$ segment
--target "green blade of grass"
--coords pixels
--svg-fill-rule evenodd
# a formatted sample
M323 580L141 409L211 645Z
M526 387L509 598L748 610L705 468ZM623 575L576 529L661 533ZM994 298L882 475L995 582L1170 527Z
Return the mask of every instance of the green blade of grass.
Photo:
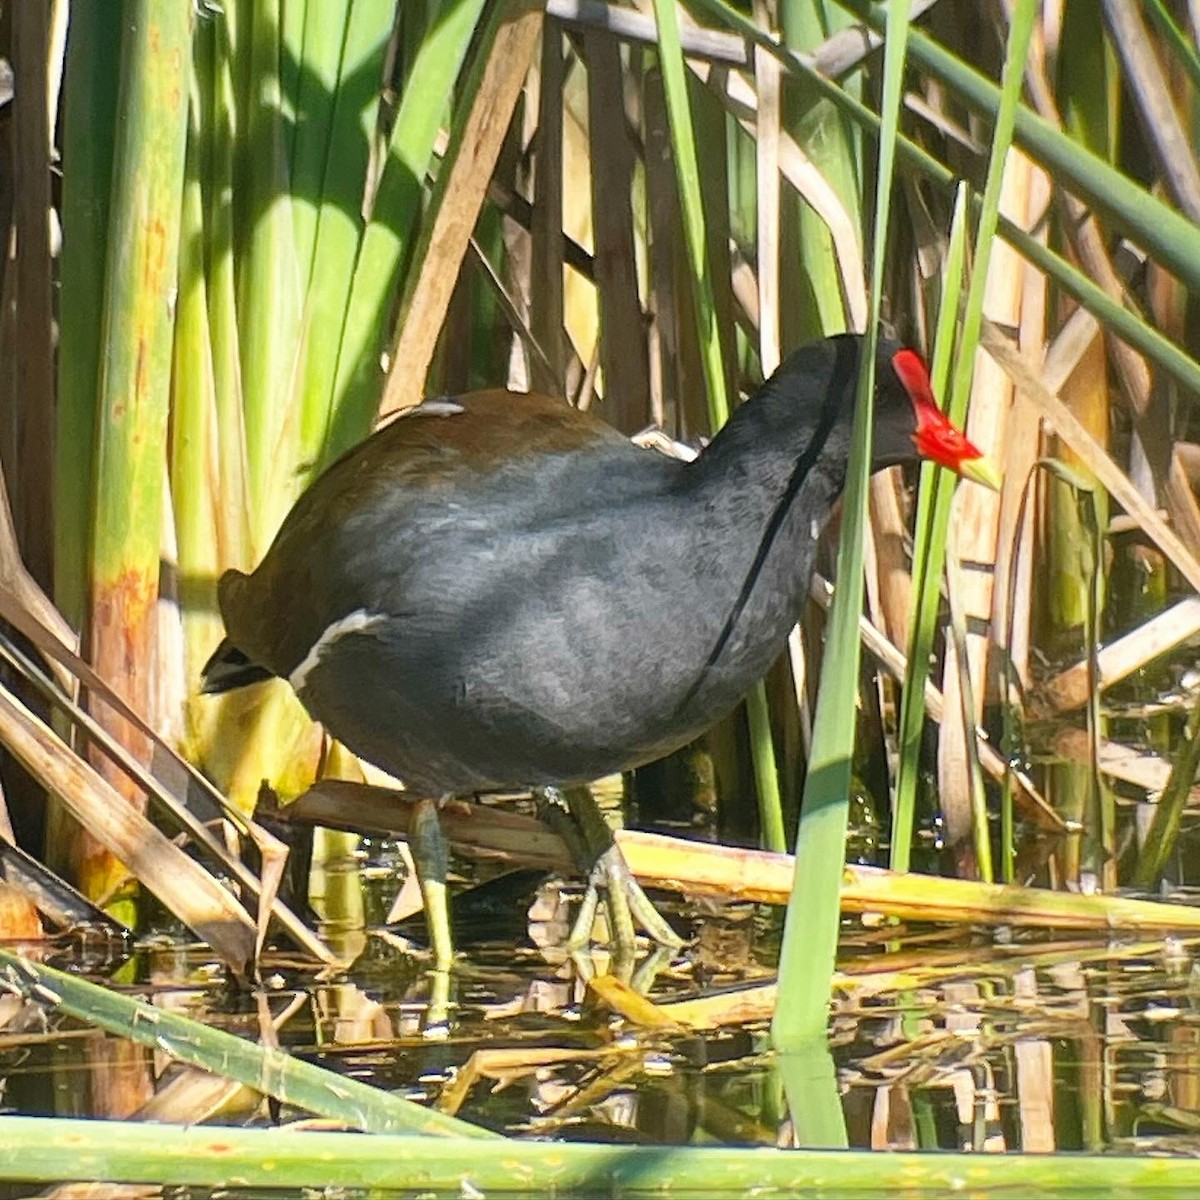
M346 0L341 3L318 2L310 7L308 0L286 0L281 13L279 76L283 115L285 119L285 155L294 175L295 147L306 99L302 95L310 83L319 81L327 94L333 93L327 77L315 60L324 66L331 59L336 63L341 47L341 39L331 35L330 22L344 23ZM310 36L313 40L311 44L305 41Z
M190 697L198 690L201 669L223 631L216 604L216 581L222 567L216 515L220 506L216 408L203 255L203 210L198 163L203 147L198 128L201 105L194 85L181 216L179 266L174 338L169 473L177 548L187 687ZM189 714L193 721L200 715L194 703Z
M715 431L728 419L729 407L715 301L705 255L707 240L701 194L700 175L688 95L686 73L674 0L655 0L654 5L659 37L659 50L683 219L687 259L694 292L693 310L704 369L711 425Z
M903 693L901 720L901 760L891 846L891 865L894 870L907 870L910 858L924 691L936 617L954 481L948 470L929 465L922 468L922 495L932 486L932 497L926 509L918 511L918 543L914 553L914 580L919 589L908 646L909 677ZM972 275L966 302L961 335L958 339L948 412L951 420L961 427L965 417L979 335L990 251L997 227L1004 163L1012 138L1025 61L1036 12L1035 0L1020 0L1014 8L1002 83L1002 94L975 243ZM956 313L943 303L934 368L935 389L941 385L938 372L948 360L953 343L946 337Z
M921 737L925 720L925 690L940 595L941 560L931 550L944 541L952 484L946 472L932 463L921 464L914 529L912 579L915 599L907 648L908 672L901 692L896 793L889 863L892 870L906 871L909 867L917 785L920 777ZM957 190L942 281L942 292L930 373L935 398L945 396L957 324L968 227L967 188L964 182Z
M98 421L91 533L91 654L97 671L140 710L148 711L163 519L163 473L166 451L181 193L183 185L192 13L189 7L165 9L152 0L129 5L121 56L121 80L100 350ZM77 881L88 895L107 895L126 875L125 869L107 855L91 855L82 847Z
M215 397L220 505L217 513L220 566L246 569L253 566L245 421L242 391L234 257L234 157L239 115L234 92L234 45L240 32L236 21L241 17L240 35L245 38L245 9L229 5L220 17L202 23L198 32L198 88L203 109L200 119L201 182L204 192L205 265L209 331Z
M956 344L948 410L951 421L961 428L965 421L981 327L988 268L998 222L1005 161L1013 138L1023 83L1025 63L1037 14L1037 0L1017 0L1013 6L987 174L975 242L971 278L966 298L961 332ZM929 536L921 569L931 590L940 579L945 560L947 534L954 480L944 468L935 468L935 477L942 476L935 495ZM928 606L921 609L919 620L930 625L922 631L915 616L909 646L910 671L920 678L920 691L913 691L913 705L922 697L936 611L931 594ZM893 832L893 869L906 869L912 834L910 823L907 829L894 828ZM982 782L976 760L972 787L976 795L981 794ZM986 836L986 830L976 830L977 840ZM911 806L906 814L911 822Z
M1145 0L1144 8L1158 30L1163 42L1186 71L1193 88L1200 90L1200 55L1173 18L1164 0Z
M280 45L280 86L284 135L284 154L292 197L293 232L298 273L303 286L309 281L323 188L326 160L331 148L333 112L341 81L351 10L346 3L317 2L313 4L289 2L284 6Z
M6 1116L0 1118L0 1178L25 1183L83 1179L144 1183L148 1176L161 1184L219 1188L328 1189L332 1177L340 1187L377 1188L393 1193L445 1196L477 1195L605 1196L611 1200L639 1200L662 1196L849 1195L892 1197L967 1195L1034 1195L1052 1200L1074 1197L1154 1196L1159 1200L1192 1200L1200 1186L1200 1166L1191 1158L1130 1154L1068 1155L892 1152L800 1151L762 1147L611 1145L557 1141L408 1137L283 1129L259 1129Z
M837 573L838 585L828 621L808 773L803 797L792 894L789 901L780 960L779 1001L771 1027L772 1044L784 1053L825 1038L839 928L841 879L852 773L860 654L859 624L863 592L863 545L872 447L875 351L882 294L890 198L898 130L909 17L908 0L899 0L890 7L884 54L883 108L876 190L869 322L861 355L850 462L847 469Z
M339 328L347 312L356 262L366 227L362 215L372 143L375 133L383 60L391 28L394 4L389 0L357 0L342 30L344 48L335 87L324 110L326 139L297 139L296 220L312 224L304 311L305 351L301 407L301 456L310 473L320 462L336 400L335 389L339 340L322 332ZM310 142L320 143L319 157Z
M266 1047L54 969L0 949L0 962L7 989L176 1059L243 1083L286 1104L292 1104L366 1132L453 1136L470 1139L470 1144L497 1137L488 1131L319 1066L296 1059L277 1048Z
M793 274L794 284L804 295L784 308L784 346L846 330L846 308L837 254L828 225L814 209L798 197L791 197L786 228L796 242L788 249L797 256L799 271ZM858 231L861 227L860 201L861 181L861 133L833 101L819 93L809 82L796 81L785 93L785 120L798 145L836 194ZM779 22L786 44L802 52L811 50L851 23L846 13L830 0L783 0L779 7ZM855 80L845 80L842 85L853 90Z
M237 288L240 367L245 417L250 513L256 551L263 552L304 483L297 468L299 432L298 407L294 401L295 376L300 348L301 281L296 253L280 72L281 0L262 0L252 8L246 57L250 76L244 98L248 113L245 128L239 132L245 203L241 211L242 228L238 231Z
M73 12L64 83L64 172L62 196L63 247L61 259L55 484L55 599L64 616L77 630L83 624L87 593L88 533L90 528L96 428L97 391L101 364L102 312L120 73L111 66L120 60L121 23L96 4L82 4Z
M1167 784L1154 807L1153 821L1138 854L1134 875L1135 886L1148 890L1156 887L1162 878L1165 867L1175 848L1183 815L1200 763L1200 706L1190 714L1184 744L1177 752Z
M331 424L320 461L326 465L369 432L377 409L380 389L380 355L389 345L390 301L403 274L419 214L425 179L442 119L446 115L455 83L484 11L484 0L442 0L429 6L428 25L407 75L372 213L362 239L339 333Z

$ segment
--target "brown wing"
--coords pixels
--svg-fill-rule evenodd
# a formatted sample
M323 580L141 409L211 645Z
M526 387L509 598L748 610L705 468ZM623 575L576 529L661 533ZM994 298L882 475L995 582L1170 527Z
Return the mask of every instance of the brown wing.
M376 432L372 440L378 439L397 449L401 445L424 449L434 442L457 451L469 466L485 470L494 463L542 453L568 452L595 442L621 443L627 440L618 431L593 414L575 409L564 401L539 393L517 393L501 389L486 389L454 397L432 399L400 415Z
M327 623L344 612L327 612L330 534L353 525L362 528L361 514L372 513L381 519L404 511L409 501L419 502L435 489L454 489L460 481L480 480L500 465L603 446L643 453L605 422L551 397L496 389L428 401L399 415L338 460L297 500L258 569L250 576L228 571L220 583L220 607L232 642L253 659L278 673L286 673L311 646Z
M308 491L317 509L340 518L361 505L377 487L430 487L450 482L458 475L481 476L501 465L546 454L567 453L594 445L631 445L625 437L598 417L571 407L565 401L537 393L526 394L491 388L454 397L432 399L404 411L338 460ZM298 516L305 505L303 497L291 516Z

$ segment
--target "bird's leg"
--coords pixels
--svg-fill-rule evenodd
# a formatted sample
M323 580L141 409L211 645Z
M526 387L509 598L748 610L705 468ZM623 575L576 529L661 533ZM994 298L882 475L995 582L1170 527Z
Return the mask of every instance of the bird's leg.
M409 841L424 902L435 970L443 971L449 968L453 959L453 948L449 918L446 882L449 866L449 845L441 826L437 801L426 798L418 802L412 814Z
M436 967L429 974L429 996L425 1011L421 1035L429 1040L444 1040L449 1036L450 1028L449 1016L450 980L451 976L448 968Z
M578 868L586 875L590 875L593 859L580 826L572 819L564 793L558 788L547 787L534 790L533 794L538 818L562 839Z
M590 849L581 827L569 811L566 796L559 788L547 787L533 790L538 818L563 840L572 858L587 880L586 889L565 948L573 955L587 946L599 905L599 888L594 875L598 854Z
M591 791L585 788L571 789L565 793L546 787L539 797L539 811L544 819L562 835L588 877L588 890L568 942L569 948L587 945L599 890L603 886L608 898L616 946L628 954L633 948L633 922L640 924L657 944L677 949L684 943L660 914L632 874ZM563 821L565 807L572 820Z

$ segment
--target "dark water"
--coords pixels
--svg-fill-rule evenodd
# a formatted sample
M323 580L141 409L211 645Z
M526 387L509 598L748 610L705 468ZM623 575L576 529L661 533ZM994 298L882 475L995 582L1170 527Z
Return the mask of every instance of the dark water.
M233 989L204 949L167 930L142 941L129 958L100 943L62 944L50 962L252 1040L268 1034L292 1054L515 1138L539 1137L618 1146L794 1146L814 1112L789 1113L785 1075L768 1048L770 997L782 912L748 904L686 903L664 897L667 914L692 937L686 951L658 966L643 956L632 981L679 1027L648 1029L637 1014L618 1014L587 980L612 966L603 954L574 962L547 947L561 943L573 892L554 879L518 878L487 903L458 910L456 931L462 959L451 976L432 976L422 955L420 926L384 927L400 879L395 846L377 843L354 858L332 864L321 906L350 897L350 918L325 924L324 933L355 963L346 976L325 981L278 950L268 956L262 988ZM800 1102L815 1111L818 1125L839 1105L851 1148L894 1151L968 1151L977 1154L1088 1151L1112 1155L1193 1156L1200 1152L1200 941L1131 939L845 921L831 1021L832 1067L826 1092L808 1090ZM309 1116L8 995L0 996L0 1101L6 1114L133 1118L256 1126L304 1122ZM913 1195L1103 1195L1074 1189L1070 1174L1050 1175L1059 1190L1001 1192L922 1185ZM36 1186L0 1186L0 1197L37 1194ZM172 1188L150 1194L192 1196L210 1193ZM815 1189L812 1196L869 1194ZM220 1196L284 1194L221 1191Z
M233 1033L258 1038L269 1012L281 1045L304 1058L510 1135L660 1144L790 1145L793 1139L781 1079L767 1045L765 996L777 943L776 914L753 906L712 906L690 913L698 935L690 948L643 983L668 1015L701 1027L651 1031L617 1015L590 990L578 963L556 961L532 942L468 946L443 995L402 941L382 931L363 935L361 955L347 978L322 983L276 956L258 994L229 989L200 946L144 943L127 963L110 962L67 945L59 962ZM864 926L845 925L832 1036L837 1091L852 1147L898 1150L1196 1152L1200 1149L1200 971L1197 944ZM150 1103L161 1120L261 1123L297 1118L243 1091L215 1098L180 1090L178 1110L161 1099L181 1070L141 1049L7 997L0 1001L0 1074L5 1112L31 1115L122 1116ZM726 1012L674 1007L703 995ZM444 1024L428 1029L430 997L444 1013Z

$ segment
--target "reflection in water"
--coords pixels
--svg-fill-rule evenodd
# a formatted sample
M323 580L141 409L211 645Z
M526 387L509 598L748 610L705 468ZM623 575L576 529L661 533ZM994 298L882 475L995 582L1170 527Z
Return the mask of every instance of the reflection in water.
M431 976L410 949L420 933L379 926L347 978L329 983L308 979L281 957L266 974L270 985L256 996L227 989L200 952L164 942L144 946L120 980L137 980L156 1002L248 1038L268 1037L305 1058L505 1133L620 1142L789 1145L815 1118L789 1119L784 1075L766 1047L778 914L746 905L679 908L671 915L695 937L683 955L633 980L648 989L651 1008L627 991L587 982L610 967L600 954L583 963L548 951L569 892L556 881L545 882L530 909L527 877L509 902L493 887L478 925L464 907L457 926L466 954L451 976ZM840 1103L848 1143L855 1147L992 1151L1153 1150L1193 1153L1200 1148L1200 1027L1196 942L1129 943L990 935L854 923L846 925L832 1026L834 1080L825 1103ZM131 1053L120 1042L0 997L0 1073L7 1112L94 1115L106 1066ZM303 1118L247 1092L137 1050L154 1085L142 1115L173 1121L268 1122ZM65 964L112 981L110 964L82 964L72 948ZM446 1015L438 1038L428 1036L431 1001ZM368 897L368 911L388 912L388 896Z

